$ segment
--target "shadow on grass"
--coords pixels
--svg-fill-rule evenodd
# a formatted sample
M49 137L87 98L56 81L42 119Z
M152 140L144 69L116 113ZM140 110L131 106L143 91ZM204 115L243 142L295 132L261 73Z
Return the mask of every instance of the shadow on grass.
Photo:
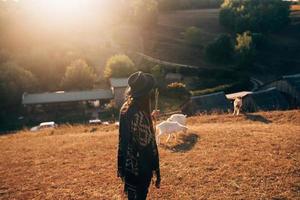
M253 114L245 113L245 117L249 120L253 121L257 121L267 124L272 123L272 121L267 119L268 118L266 118L262 116L257 114Z
M190 133L187 135L180 135L178 139L176 140L180 143L176 143L175 145L169 145L164 143L163 145L161 142L160 146L165 149L169 150L174 153L181 152L185 152L189 151L194 147L197 142L199 138L200 137L196 134L194 133Z

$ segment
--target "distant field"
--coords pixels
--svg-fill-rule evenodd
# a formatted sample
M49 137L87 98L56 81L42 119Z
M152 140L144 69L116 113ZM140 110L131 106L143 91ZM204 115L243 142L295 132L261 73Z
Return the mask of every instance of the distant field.
M177 11L160 14L159 19L159 24L165 26L171 26L184 29L190 26L197 26L207 32L214 34L219 33L224 31L222 27L219 24L218 13L219 15L219 9L200 9L196 10L191 10Z
M172 141L168 144L162 144L159 148L162 179L161 188L157 190L152 186L150 190L149 199L160 199L167 200L180 199L184 200L197 199L229 199L300 199L300 110L295 111L254 113L237 117L229 115L214 115L193 117L188 119L189 132L180 136L178 142ZM118 135L117 128L113 126L70 126L66 125L53 130L34 132L21 131L15 134L0 136L0 199L121 199L122 182L116 177L116 162Z

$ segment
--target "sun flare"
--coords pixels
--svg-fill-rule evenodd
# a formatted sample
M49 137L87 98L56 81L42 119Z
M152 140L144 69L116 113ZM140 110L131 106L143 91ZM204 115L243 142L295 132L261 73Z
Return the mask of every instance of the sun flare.
M66 20L74 20L77 18L81 18L85 13L86 15L86 10L85 1L81 0L42 0L38 2L37 3L36 8L36 12L42 17L46 18L51 21L51 19L56 22L60 21L63 22Z

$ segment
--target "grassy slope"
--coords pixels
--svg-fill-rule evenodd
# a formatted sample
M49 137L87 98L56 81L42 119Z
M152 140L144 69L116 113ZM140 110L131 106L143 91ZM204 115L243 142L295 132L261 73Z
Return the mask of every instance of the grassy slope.
M235 117L228 115L219 115L201 116L189 118L188 123L189 130L187 134L181 135L178 141L159 146L162 175L162 188L158 190L151 186L149 199L272 199L299 199L300 185L300 125L300 110L283 112L257 113L251 115ZM121 199L121 182L116 177L117 131L115 127L63 126L55 130L32 133L25 131L10 135L0 136L0 199Z
M164 60L181 63L202 66L208 66L212 65L204 62L204 47L215 38L218 34L226 32L220 24L218 19L219 9L201 9L199 10L193 10L175 11L163 13L159 16L158 28L150 33L154 35L145 41L145 53L156 58L160 58ZM279 74L294 73L299 72L298 66L300 62L298 54L300 46L299 33L300 35L299 22L300 11L299 7L293 6L291 15L293 23L278 33L269 35L269 37L273 44L271 49L260 52L261 63L257 63L258 71L256 75L262 79L273 78ZM184 43L182 33L186 28L192 26L197 26L203 31L203 48L198 48L192 47ZM287 65L290 69L286 69Z
M187 64L196 65L209 65L203 61L203 48L194 48L187 45L183 39L182 33L187 28L191 26L196 26L200 28L203 32L203 45L205 45L209 42L212 41L217 34L223 32L222 28L218 22L218 9L204 9L200 10L194 10L176 11L164 13L160 14L157 29L153 32L152 30L153 36L150 40L143 41L145 42L145 48L146 53L154 57L169 61Z

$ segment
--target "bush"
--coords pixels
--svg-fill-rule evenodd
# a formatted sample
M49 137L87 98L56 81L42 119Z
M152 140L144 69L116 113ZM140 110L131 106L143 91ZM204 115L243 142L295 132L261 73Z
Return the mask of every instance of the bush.
M82 90L89 89L93 88L94 85L96 80L96 75L93 70L84 60L79 59L74 61L67 67L67 68L64 76L61 82L61 86L66 90Z
M232 31L241 33L248 30L254 32L273 32L281 30L284 27L290 22L289 13L290 15L289 3L285 1L279 0L225 0L222 6L219 16L219 20L222 25Z
M134 21L139 25L145 28L150 28L157 24L158 16L158 5L156 0L146 0L148 1L142 0L134 0L133 3L133 9L134 7L133 14L133 21Z
M164 83L164 81L165 71L163 67L159 65L155 65L151 70L151 74L155 77L156 81L157 81L158 87L162 88Z
M187 97L189 94L189 93L186 88L186 85L182 83L176 82L172 83L170 83L167 87L167 91L169 95L169 96L182 99L183 98Z
M252 36L250 32L245 32L242 34L237 34L236 43L235 49L237 57L237 63L239 67L246 69L252 65L254 61L255 51L252 40Z
M107 62L104 71L104 76L105 78L118 77L127 77L131 74L137 70L133 62L128 56L119 54L121 55L116 55L111 57Z
M226 34L221 34L211 43L206 47L205 52L205 56L207 60L213 63L226 64L230 63L232 60L233 55L234 51L233 43L232 43L230 35Z
M188 27L183 34L185 40L187 44L194 46L201 46L202 40L202 38L201 29L193 26L189 27Z
M269 42L266 36L261 33L252 33L252 39L253 47L254 45L255 49L260 50L264 49L269 48L270 43Z
M21 99L24 92L29 92L33 91L37 89L37 80L36 78L31 72L24 69L20 67L16 64L11 62L3 63L0 67L1 72L0 75L0 108L3 109L8 109L6 108L13 106L18 105L21 103Z

